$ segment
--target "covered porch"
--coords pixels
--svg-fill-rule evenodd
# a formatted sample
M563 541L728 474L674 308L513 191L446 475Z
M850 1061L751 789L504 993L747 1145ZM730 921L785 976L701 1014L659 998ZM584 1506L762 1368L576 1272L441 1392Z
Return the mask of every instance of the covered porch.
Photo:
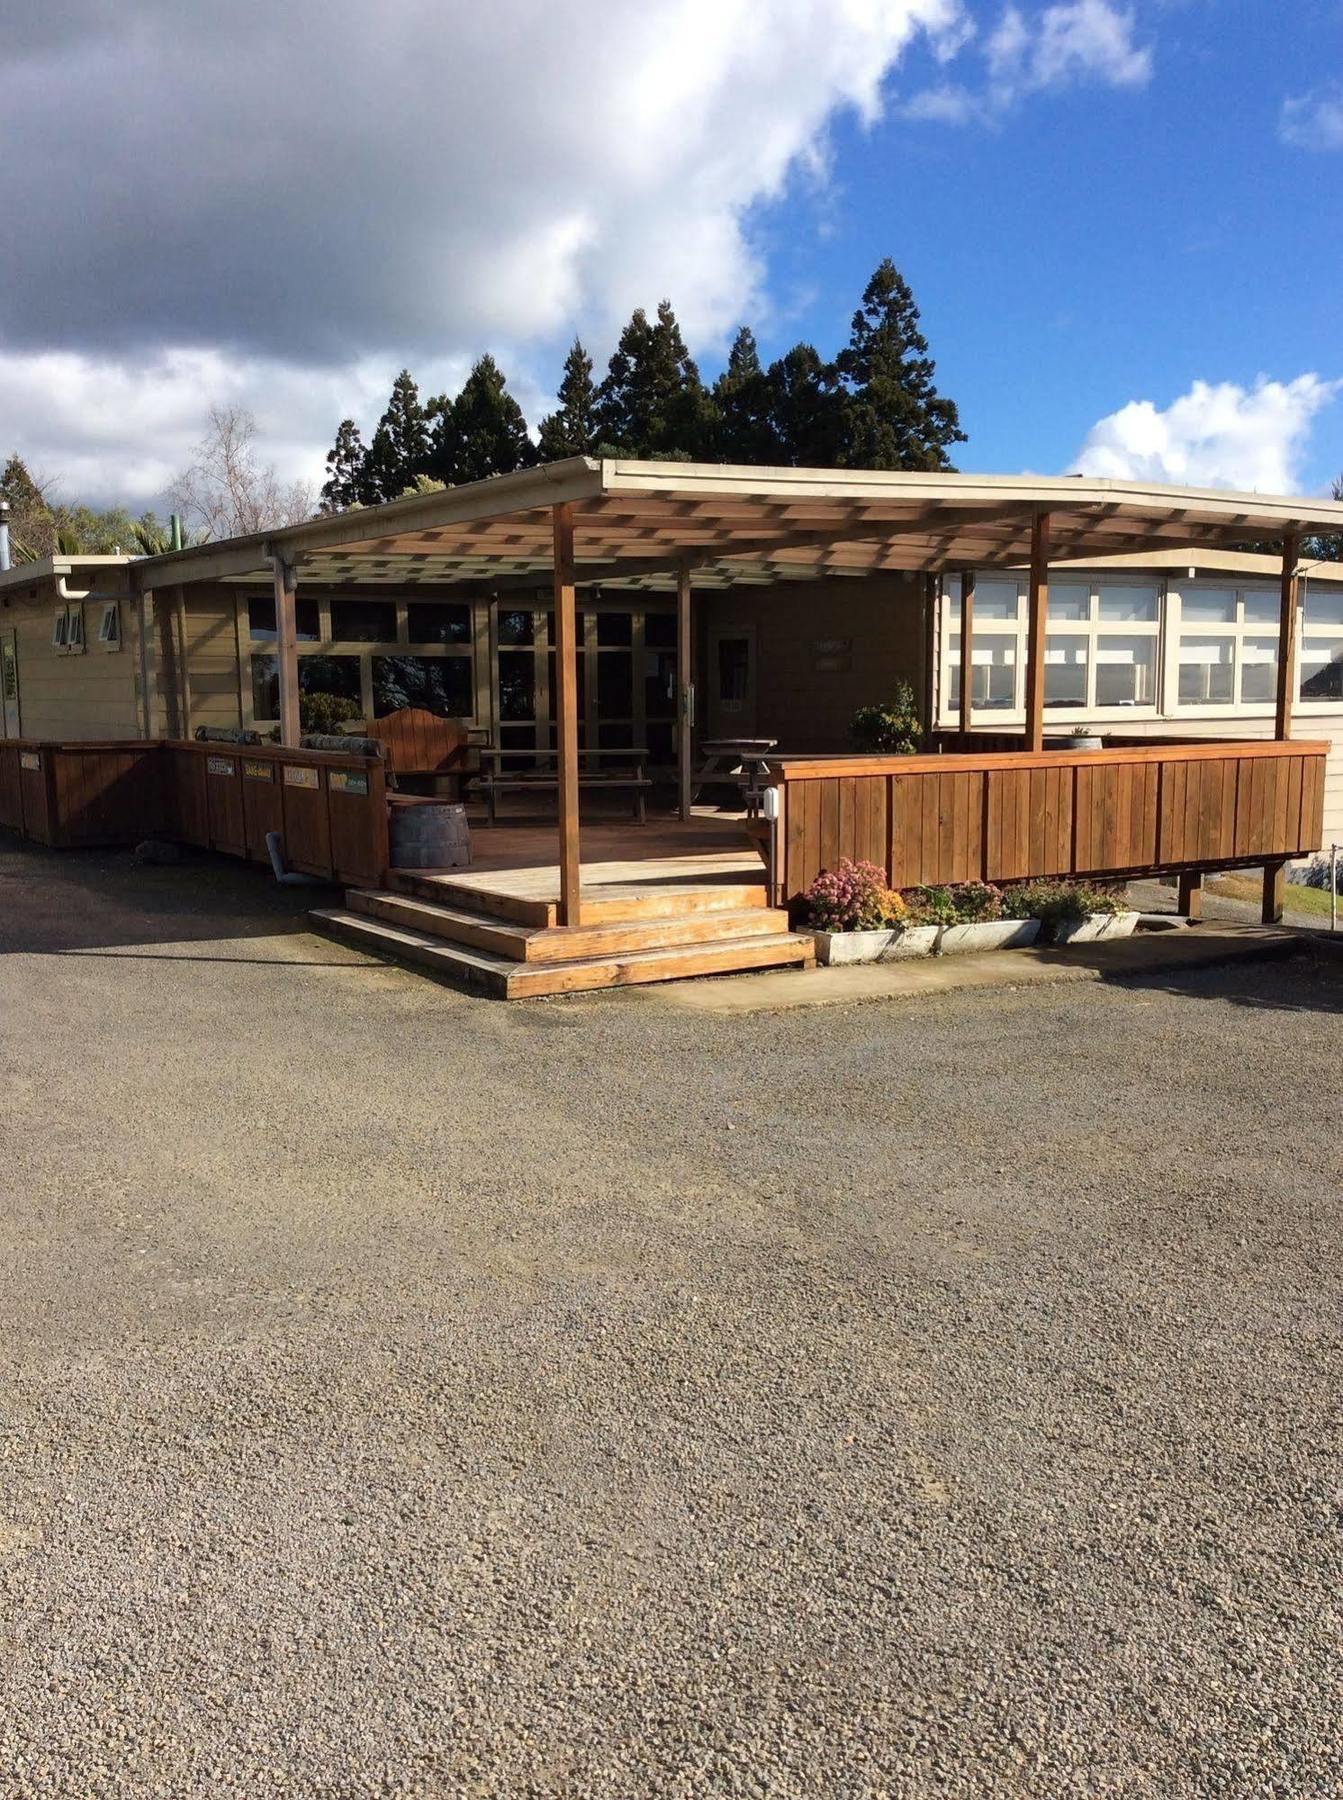
M281 742L300 740L296 606L304 582L412 583L421 578L499 597L546 593L556 817L547 856L502 825L476 835L472 870L392 878L388 889L425 907L444 903L453 942L496 929L479 918L555 935L508 944L504 953L525 964L599 946L585 934L619 926L644 932L640 953L684 948L696 912L750 910L703 899L705 888L755 890L774 930L720 941L754 967L766 935L781 958L806 960L779 911L820 868L846 854L881 862L894 884L961 879L1013 880L1064 872L1113 877L1167 871L1180 875L1191 906L1203 871L1251 862L1265 869L1264 918L1279 917L1284 863L1320 846L1323 745L1292 740L1292 684L1303 536L1343 530L1343 504L1095 481L577 460L308 523L283 532L155 558L137 572L142 595L266 574L274 589ZM899 574L907 604L931 610L942 573L961 576L961 667L974 657L973 569L1029 569L1025 729L1013 743L976 742L968 672L962 680L961 737L950 754L896 759L779 756L771 766L763 832L752 842L738 826L706 826L693 812L696 699L692 647L697 605L709 593L810 581L833 585ZM1050 561L1166 549L1219 549L1271 541L1279 547L1281 647L1273 741L1118 744L1078 752L1045 746L1044 673ZM676 824L685 834L582 822L578 593L664 593L675 608ZM573 985L606 985L590 970Z

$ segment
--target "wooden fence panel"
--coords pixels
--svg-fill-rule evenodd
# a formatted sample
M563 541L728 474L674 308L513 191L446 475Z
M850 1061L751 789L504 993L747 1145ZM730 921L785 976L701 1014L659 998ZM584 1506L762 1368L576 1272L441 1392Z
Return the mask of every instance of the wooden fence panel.
M48 846L53 843L53 810L50 784L49 747L21 744L19 751L19 780L24 833L29 837Z
M267 834L273 831L283 832L283 809L280 781L280 766L273 759L247 755L245 748L241 755L241 790L244 844L248 858L261 864L270 861L266 841Z
M287 864L298 872L329 876L333 873L328 802L323 767L316 763L285 761L281 768L284 849Z
M209 846L228 854L246 856L246 849L240 767L240 749L230 745L226 747L210 746L204 757L207 835Z
M363 770L328 770L326 786L332 866L340 881L355 885L380 885L388 863L388 826L384 769L375 763Z
M19 763L19 746L15 743L0 743L0 826L13 830L23 831L23 818Z

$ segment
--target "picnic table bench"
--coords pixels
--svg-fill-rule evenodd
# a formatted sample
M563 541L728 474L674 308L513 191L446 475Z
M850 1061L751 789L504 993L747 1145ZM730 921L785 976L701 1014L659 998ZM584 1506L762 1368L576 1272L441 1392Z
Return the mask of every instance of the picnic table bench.
M486 799L489 825L497 824L497 801L500 793L529 793L558 791L558 752L553 749L480 749L481 769L475 783ZM579 750L579 791L603 790L626 791L632 796L633 814L639 824L646 823L645 796L652 784L646 773L647 752L646 748Z

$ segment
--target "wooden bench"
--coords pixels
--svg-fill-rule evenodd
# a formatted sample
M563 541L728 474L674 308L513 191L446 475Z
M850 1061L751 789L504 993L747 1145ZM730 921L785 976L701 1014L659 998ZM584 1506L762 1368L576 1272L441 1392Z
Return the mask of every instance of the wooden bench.
M468 729L457 720L442 718L422 708L407 707L360 725L360 734L381 743L386 767L391 776L455 777L459 787L462 777L472 771Z
M489 825L497 825L497 801L499 793L558 792L558 752L544 749L480 750L482 769L476 781L486 800ZM579 750L579 791L607 790L628 792L632 797L634 818L641 824L646 823L645 793L652 785L646 774L647 751L643 748L612 750Z

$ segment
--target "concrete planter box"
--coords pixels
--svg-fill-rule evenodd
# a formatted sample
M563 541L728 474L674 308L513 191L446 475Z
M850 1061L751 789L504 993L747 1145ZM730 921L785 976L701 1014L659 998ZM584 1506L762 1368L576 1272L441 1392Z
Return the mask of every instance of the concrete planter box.
M1055 928L1053 940L1057 945L1090 942L1128 937L1134 933L1139 916L1138 911L1125 911L1117 913L1092 913L1079 920L1060 921Z
M1002 919L952 925L941 928L937 948L938 955L942 955L1024 947L1034 942L1039 934L1041 922L1037 919Z
M828 965L863 963L931 955L935 950L939 927L935 926L917 926L895 929L842 932L812 932L818 962Z

